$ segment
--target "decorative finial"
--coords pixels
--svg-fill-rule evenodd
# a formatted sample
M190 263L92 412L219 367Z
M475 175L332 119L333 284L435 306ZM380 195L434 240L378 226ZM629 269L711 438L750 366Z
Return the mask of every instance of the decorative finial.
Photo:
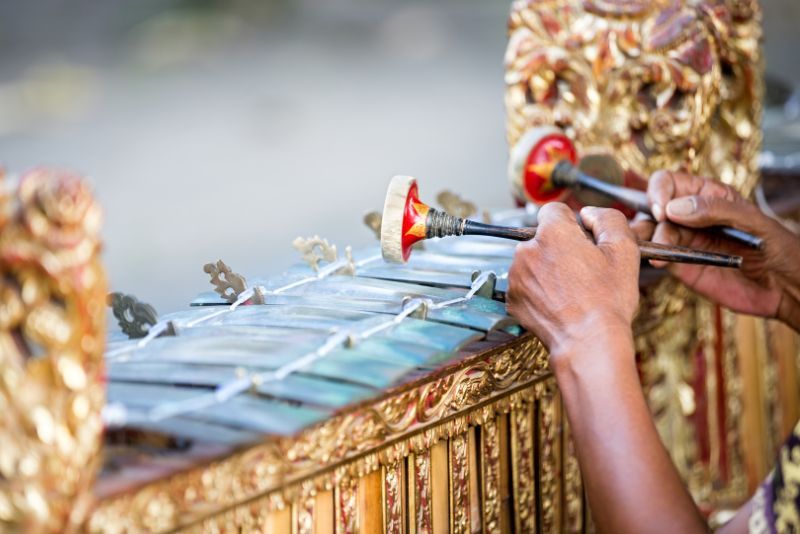
M210 283L214 286L214 290L225 300L230 303L234 303L240 294L246 289L247 285L245 277L232 271L221 259L215 263L209 263L204 266L203 270L211 276Z
M382 216L380 212L372 211L364 215L363 221L366 226L375 233L376 238L380 240L381 230L381 224Z
M300 252L304 261L308 264L315 273L320 272L320 262L324 261L329 264L339 261L337 249L335 245L330 244L327 240L315 235L314 237L308 238L297 237L293 242L294 248ZM345 250L346 263L335 272L338 274L343 274L354 275L356 270L351 247L347 246Z
M462 198L458 195L448 190L443 190L436 197L438 203L443 208L445 212L456 217L463 218L468 218L477 213L477 208L475 204Z
M141 302L134 296L117 292L107 294L107 303L112 309L114 315L122 331L131 339L142 338L146 336L151 326L155 325L158 319L158 315L154 307L147 303Z

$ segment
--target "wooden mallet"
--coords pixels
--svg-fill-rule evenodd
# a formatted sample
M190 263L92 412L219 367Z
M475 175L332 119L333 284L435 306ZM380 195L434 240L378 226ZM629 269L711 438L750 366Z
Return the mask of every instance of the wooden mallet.
M525 241L535 238L536 227L518 228L492 225L450 215L431 207L419 199L419 194L416 179L408 176L395 176L390 182L386 196L382 218L381 233L381 246L383 258L388 262L401 263L408 261L413 244L424 239L449 236L478 235L503 238L519 241ZM677 246L668 246L640 240L639 245L642 259L710 265L724 267L740 267L742 260L741 256L713 253Z
M567 190L595 192L636 211L653 217L646 192L623 186L624 171L613 157L604 154L588 155L578 160L576 150L571 140L556 127L539 127L527 131L515 145L511 152L509 164L509 177L518 196L537 203L561 199ZM762 239L747 232L727 226L717 226L708 230L755 249L761 249L764 244Z

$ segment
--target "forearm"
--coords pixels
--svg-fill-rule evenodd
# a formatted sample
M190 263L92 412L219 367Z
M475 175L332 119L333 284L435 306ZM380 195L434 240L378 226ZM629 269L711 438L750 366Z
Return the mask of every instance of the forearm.
M635 365L632 337L629 330L619 329L615 332L605 331L572 347L562 347L554 359L554 368L572 431L594 522L600 532L706 532L707 527L681 480L658 435L644 399Z

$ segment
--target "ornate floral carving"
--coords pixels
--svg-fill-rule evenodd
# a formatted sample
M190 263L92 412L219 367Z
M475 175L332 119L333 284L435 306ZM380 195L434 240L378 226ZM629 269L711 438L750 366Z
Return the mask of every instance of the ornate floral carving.
M115 292L108 295L107 302L112 308L113 313L122 331L131 338L141 338L146 336L150 326L156 324L158 317L156 310L150 305L140 301L134 296Z
M214 290L225 300L230 303L235 302L238 297L247 287L246 277L234 272L221 259L214 263L207 263L202 270L211 276L210 283L214 286Z
M554 380L537 383L534 387L538 406L539 444L539 487L542 503L541 527L544 532L560 532L561 498L559 471L560 467L559 442L560 434L559 401Z
M300 252L304 261L309 265L314 272L320 272L320 263L323 262L330 264L339 260L339 258L336 246L329 243L327 239L323 239L318 236L308 238L297 237L293 242L294 248ZM352 255L352 249L348 245L345 249L346 264L337 271L341 274L355 274L355 266Z
M432 527L431 502L432 501L430 475L431 469L430 454L429 450L426 450L414 455L414 502L416 507L415 512L415 523L417 532L424 533L429 533Z
M564 496L564 532L573 533L583 532L583 488L578 461L575 450L575 445L571 435L566 417L563 417L563 474Z
M387 534L403 534L403 493L403 483L404 473L402 460L385 467L384 482L385 519L386 530Z
M467 534L471 533L470 522L470 481L468 447L468 439L466 434L460 434L450 439L449 446L450 460L450 480L451 508L452 512L451 519L452 526L451 531L455 534Z
M298 534L313 534L314 524L314 520L316 489L314 484L304 483L302 487L297 514L297 521L296 530Z
M99 260L101 213L86 184L75 175L42 169L23 175L15 192L10 195L0 175L0 252L0 426L0 530L51 531L75 531L85 520L91 500L91 488L98 465L102 426L100 414L104 400L102 353L105 327L105 275Z
M515 407L510 413L512 429L512 474L514 481L514 507L516 522L516 531L521 532L535 532L536 524L536 507L535 503L536 491L534 460L534 433L532 409L531 403L525 402ZM544 487L540 481L540 491ZM543 501L543 508L547 506Z
M336 534L353 534L357 532L358 526L357 492L358 488L357 481L349 478L343 478L336 487L335 494L335 516Z
M481 457L483 488L482 496L483 520L484 532L493 533L500 531L500 507L501 507L499 490L500 478L500 444L498 428L494 412L486 418L481 427Z

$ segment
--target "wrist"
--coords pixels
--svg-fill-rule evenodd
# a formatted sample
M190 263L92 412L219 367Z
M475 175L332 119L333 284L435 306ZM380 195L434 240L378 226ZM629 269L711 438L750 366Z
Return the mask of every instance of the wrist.
M634 361L635 354L632 328L630 323L621 318L591 316L573 328L575 334L569 335L551 344L550 351L550 359L551 367L556 375L563 374L572 374L585 368L595 372L603 368L616 368L620 365L628 365Z

